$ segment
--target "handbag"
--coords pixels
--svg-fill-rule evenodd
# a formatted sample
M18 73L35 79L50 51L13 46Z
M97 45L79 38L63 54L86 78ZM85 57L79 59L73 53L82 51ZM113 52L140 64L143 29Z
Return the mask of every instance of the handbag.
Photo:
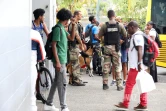
M136 82L139 92L142 93L146 93L151 91L155 89L156 89L156 87L153 79L151 75L144 70L143 70L139 72L138 73L136 78Z

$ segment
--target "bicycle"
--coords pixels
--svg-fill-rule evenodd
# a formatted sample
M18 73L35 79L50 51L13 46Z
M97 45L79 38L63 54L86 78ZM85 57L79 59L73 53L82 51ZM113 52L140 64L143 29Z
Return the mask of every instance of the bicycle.
M43 61L41 62L37 62L36 66L38 74L38 76L36 86L37 93L36 96L37 100L41 100L43 103L44 105L46 101L46 99L48 96L50 88L53 82L53 80L52 76L50 72L45 66L45 62Z

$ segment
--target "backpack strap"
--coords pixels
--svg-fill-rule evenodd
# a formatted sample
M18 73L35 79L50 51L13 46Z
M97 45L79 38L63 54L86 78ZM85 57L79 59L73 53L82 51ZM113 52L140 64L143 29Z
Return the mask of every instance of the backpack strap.
M93 24L90 28L89 33L90 31L90 40L92 44L92 37L93 35L92 30L94 26Z
M149 39L148 38L148 36L143 33L144 34L136 34L133 36L138 35L142 35L142 36L144 40L144 42L145 42L145 38ZM133 45L134 45L132 49L130 50L133 51L134 47L138 52L138 49L135 44L134 37L133 40ZM145 44L145 43L144 43L144 44Z
M90 32L91 32L93 27L95 26L93 24L90 28Z
M60 26L56 24L52 29L52 31L54 30L54 28L59 27L60 28L60 37L62 35L62 30ZM51 41L52 41L52 38L51 38ZM58 41L57 41L57 44L58 44ZM53 31L52 34L53 34ZM53 36L52 36L53 37Z
M137 49L135 42L133 37L133 45L134 45L132 49L131 50L132 52L135 47L136 51L138 51L138 47ZM135 34L134 36L135 38L135 35L142 35L144 38L144 35L142 34Z
M132 49L131 50L132 52L135 47L136 51L138 51L138 49L135 44L134 37L133 40L133 45L134 45Z
M60 35L62 32L62 30L60 26L56 24L52 29L53 31L54 28L59 27L60 29Z
M33 20L32 19L32 23L35 30L36 30L36 27Z

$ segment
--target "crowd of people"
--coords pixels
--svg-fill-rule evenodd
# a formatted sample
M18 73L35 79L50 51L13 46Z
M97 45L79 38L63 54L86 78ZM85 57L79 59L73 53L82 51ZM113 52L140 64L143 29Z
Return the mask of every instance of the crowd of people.
M36 98L39 100L45 101L44 110L51 110L58 111L60 110L53 105L53 100L56 89L58 89L59 99L61 107L61 111L69 111L66 102L67 70L69 70L69 84L73 86L86 86L81 77L82 66L81 68L79 58L82 53L89 54L85 52L90 48L92 48L93 54L90 60L92 60L92 67L88 69L93 70L93 74L97 73L102 72L103 84L103 90L107 90L109 87L108 78L111 71L113 79L110 86L113 86L116 82L117 90L119 91L124 90L123 86L125 86L124 98L122 102L117 105L116 106L120 109L124 110L128 109L129 102L130 100L129 96L126 97L125 95L131 95L132 89L136 82L135 79L138 73L144 66L142 61L144 45L144 40L142 34L143 32L139 28L139 24L135 21L131 21L127 24L124 24L120 16L116 16L114 10L109 10L107 14L108 22L101 25L96 19L95 16L90 16L89 19L90 23L86 27L84 32L81 22L82 16L81 11L76 11L72 14L68 9L63 8L57 12L57 19L59 20L56 25L52 29L53 35L52 42L53 56L52 60L55 71L55 78L50 90L48 98L43 98L40 92L37 76L37 71L33 72L32 81L31 99L32 101L32 110L35 111L37 110L36 103ZM35 64L37 61L41 61L45 59L45 51L43 47L43 30L48 38L49 36L49 32L46 25L44 21L44 17L45 11L42 9L37 9L33 12L35 20L32 21L32 29L31 37L37 37L34 39L32 39L32 60L33 64L32 69L35 70ZM149 21L146 26L145 31L146 35L154 40L157 33L153 27L153 22ZM140 104L136 107L134 109L138 110L147 108L147 93L140 94ZM145 70L150 73L153 77L155 82L157 82L157 71L155 61L153 65ZM99 46L101 49L103 60L102 68L98 67L101 57L99 52L94 49ZM90 32L90 36L89 41L86 41L86 36L85 36L87 32ZM133 40L138 50L138 52L134 47ZM121 73L123 73L123 80L122 82ZM86 63L86 58L83 58L84 62ZM36 32L33 31L36 30Z

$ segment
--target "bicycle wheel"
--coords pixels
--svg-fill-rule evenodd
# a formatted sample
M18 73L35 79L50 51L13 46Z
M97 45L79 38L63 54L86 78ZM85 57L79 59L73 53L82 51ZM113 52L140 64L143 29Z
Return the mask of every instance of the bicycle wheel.
M40 88L40 94L42 95L43 99L45 99L46 100L49 94L50 88L53 82L52 76L50 72L47 68L43 67L41 67L40 72L39 84Z

